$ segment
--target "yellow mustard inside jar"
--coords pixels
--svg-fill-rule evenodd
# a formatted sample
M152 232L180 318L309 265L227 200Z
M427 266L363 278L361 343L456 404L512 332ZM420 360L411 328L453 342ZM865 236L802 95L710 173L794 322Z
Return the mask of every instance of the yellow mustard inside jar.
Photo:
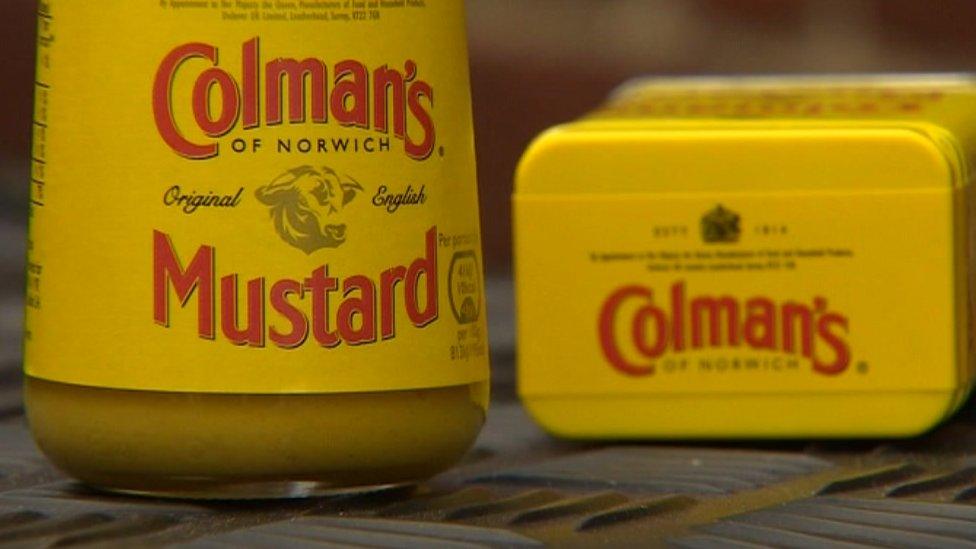
M82 2L56 0L41 3L33 144L25 360L27 413L37 444L58 467L89 485L113 491L174 497L219 498L294 497L418 481L450 467L470 448L483 424L488 401L488 365L484 289L463 7L457 2L382 4L364 10L315 4L267 4L247 9L209 3Z

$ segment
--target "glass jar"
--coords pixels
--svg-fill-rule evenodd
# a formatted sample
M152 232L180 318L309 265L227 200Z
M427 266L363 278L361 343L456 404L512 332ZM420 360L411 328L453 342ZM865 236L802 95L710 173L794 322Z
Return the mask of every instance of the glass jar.
M222 498L291 497L415 481L447 468L467 451L482 426L488 399L487 337L463 7L459 2L374 4L363 9L319 3L298 4L55 0L41 4L33 153L25 359L27 415L38 444L57 466L86 483L114 491L181 497Z

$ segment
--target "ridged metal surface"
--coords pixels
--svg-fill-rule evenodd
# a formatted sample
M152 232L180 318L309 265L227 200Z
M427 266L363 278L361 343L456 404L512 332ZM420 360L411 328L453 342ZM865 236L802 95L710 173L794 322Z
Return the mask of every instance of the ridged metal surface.
M836 480L823 487L818 493L822 495L868 489L906 480L918 475L922 470L919 466L909 463L897 463L899 464L886 465L872 470L862 471L850 476Z
M586 489L629 489L652 492L696 494L722 494L755 489L792 478L817 472L831 467L828 462L808 455L764 452L650 447L611 447L564 457L525 467L507 469L480 476L475 481L539 485Z
M367 547L453 549L481 547L510 547L515 548L544 546L541 542L506 530L440 523L424 523L387 519L349 519L316 517L310 518L304 517L297 519L220 535L192 543L188 546L199 549L234 546L255 546L279 548L322 547L347 547L352 546Z
M767 545L820 547L837 544L892 547L945 548L976 546L976 507L929 503L922 504L891 500L872 500L837 498L811 498L725 519L716 523L695 528L702 534L673 540L677 546L702 547L708 544L757 543Z

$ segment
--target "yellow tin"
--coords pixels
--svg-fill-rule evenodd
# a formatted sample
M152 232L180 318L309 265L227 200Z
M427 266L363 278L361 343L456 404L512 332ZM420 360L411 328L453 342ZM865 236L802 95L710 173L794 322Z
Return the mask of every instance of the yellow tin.
M860 437L909 436L926 431L953 412L968 394L973 380L972 195L969 179L976 145L976 81L964 75L886 77L647 80L626 85L592 115L544 133L527 149L518 171L514 200L520 395L531 414L554 435L578 438Z

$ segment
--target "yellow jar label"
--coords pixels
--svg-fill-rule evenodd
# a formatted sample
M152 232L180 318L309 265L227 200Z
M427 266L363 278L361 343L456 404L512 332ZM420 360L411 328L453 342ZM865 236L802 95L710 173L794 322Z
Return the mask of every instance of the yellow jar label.
M26 373L43 379L99 387L206 392L305 393L388 390L457 385L486 379L488 369L480 236L462 2L349 2L105 1L58 0L41 2L31 204L26 359Z

